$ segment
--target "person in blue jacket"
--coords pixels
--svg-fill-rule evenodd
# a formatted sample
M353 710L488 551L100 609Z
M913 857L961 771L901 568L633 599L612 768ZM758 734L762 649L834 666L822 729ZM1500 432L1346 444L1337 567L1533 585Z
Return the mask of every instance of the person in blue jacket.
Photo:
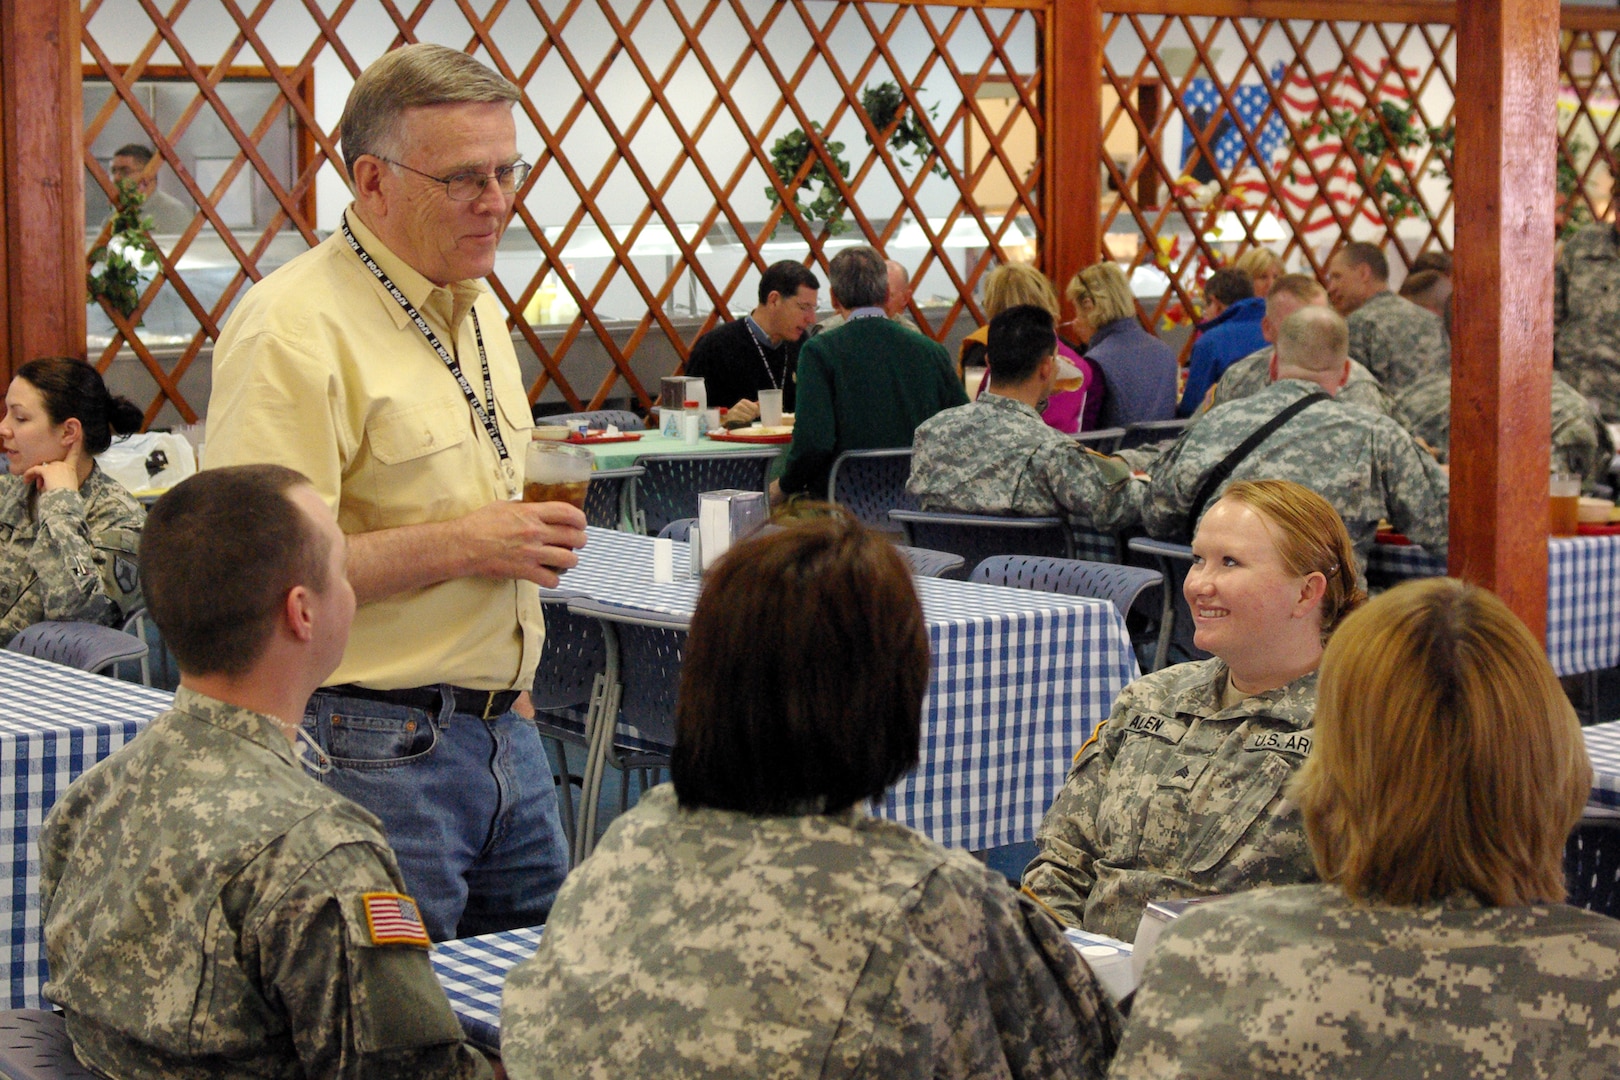
M1207 320L1201 324L1201 332L1192 350L1183 395L1177 410L1177 416L1188 417L1197 409L1209 389L1232 363L1267 345L1260 326L1265 314L1265 300L1255 296L1252 281L1244 270L1222 269L1214 273L1204 287Z

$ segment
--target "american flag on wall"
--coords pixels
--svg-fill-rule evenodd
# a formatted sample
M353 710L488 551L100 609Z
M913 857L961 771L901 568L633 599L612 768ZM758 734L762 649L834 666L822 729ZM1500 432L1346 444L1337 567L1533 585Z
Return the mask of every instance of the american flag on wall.
M1287 68L1279 61L1267 73L1282 95L1278 109L1271 109L1273 98L1264 82L1257 80L1227 89L1237 116L1228 110L1211 78L1194 78L1188 83L1182 99L1192 124L1203 130L1214 157L1213 166L1198 148L1191 128L1184 123L1181 172L1203 183L1223 174L1229 194L1238 198L1246 209L1265 208L1271 187L1245 140L1245 134L1277 183L1276 194L1299 223L1298 232L1309 233L1337 224L1329 204L1345 217L1353 213L1362 193L1353 162L1340 154L1344 143L1337 132L1321 124L1329 110L1359 113L1369 103L1364 85L1371 87L1373 101L1406 102L1411 98L1396 69L1386 59L1375 66L1351 56L1356 75L1342 68L1315 77L1297 65ZM1303 146L1293 142L1283 119L1284 112L1303 137ZM1383 220L1364 204L1358 215L1376 226ZM1416 68L1399 69L1410 80L1417 76ZM1313 164L1323 183L1319 185L1305 159Z

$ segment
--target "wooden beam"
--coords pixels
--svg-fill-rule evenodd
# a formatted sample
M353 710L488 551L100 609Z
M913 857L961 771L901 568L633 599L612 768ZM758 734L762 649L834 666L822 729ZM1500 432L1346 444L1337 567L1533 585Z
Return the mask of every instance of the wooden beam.
M1096 261L1101 252L1099 211L1101 188L1099 165L1102 158L1101 111L1102 57L1101 24L1097 0L1054 0L1047 12L1043 54L1046 75L1042 82L1045 122L1041 152L1043 166L1042 205L1047 221L1040 249L1040 265L1062 296L1066 283L1077 270Z
M1344 0L1103 0L1100 7L1110 13L1196 17L1316 20L1331 20L1358 23L1367 22L1448 24L1456 19L1456 6L1449 0L1373 0L1363 3L1349 3Z
M1460 7L1458 19L1456 161L1468 163L1456 176L1456 295L1461 298L1453 343L1450 573L1494 590L1535 633L1545 636L1554 242L1555 104L1558 87L1559 9L1554 0L1472 0Z
M0 179L4 194L4 256L8 265L6 358L7 374L27 360L46 355L86 356L85 222L83 205L82 126L78 4L51 0L9 0L0 7L0 93L5 103Z

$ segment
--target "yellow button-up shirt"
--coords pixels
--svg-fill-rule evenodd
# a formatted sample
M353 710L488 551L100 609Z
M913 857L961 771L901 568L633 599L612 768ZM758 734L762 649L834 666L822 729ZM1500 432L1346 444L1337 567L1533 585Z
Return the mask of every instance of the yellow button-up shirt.
M206 467L268 462L298 469L333 508L343 532L353 534L454 519L512 493L493 444L447 367L407 315L338 233L252 286L227 322L215 347L205 455ZM529 687L544 634L537 589L527 581L474 578L452 580L361 605L341 666L329 681L389 689L445 682L482 690ZM388 250L351 210L346 218L355 237L457 357L474 392L483 397L483 381L470 311L476 311L493 380L497 421L519 479L533 420L503 312L486 288L469 280L438 288Z

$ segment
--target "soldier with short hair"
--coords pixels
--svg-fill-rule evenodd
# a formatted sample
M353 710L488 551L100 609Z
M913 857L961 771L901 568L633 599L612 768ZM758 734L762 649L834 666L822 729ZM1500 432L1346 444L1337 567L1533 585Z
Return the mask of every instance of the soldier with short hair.
M1442 321L1437 315L1388 290L1388 260L1375 244L1353 241L1335 254L1328 264L1326 286L1331 304L1349 323L1349 355L1364 364L1389 394L1394 394L1423 374L1449 366L1450 350Z
M1045 423L1040 413L1057 380L1056 331L1051 315L1039 306L1017 305L997 314L990 322L987 349L990 384L975 402L943 411L918 426L913 445L912 471L906 487L926 510L1037 516L1062 515L1110 532L1137 523L1143 484L1132 480L1129 468L1123 461L1094 453Z
M303 476L281 466L259 465L205 472L189 478L160 499L149 515L140 558L150 612L180 666L181 682L172 704L138 738L72 783L46 819L40 841L41 911L50 976L43 993L61 1007L79 1060L114 1077L480 1077L490 1070L468 1047L429 962L427 932L376 818L304 773L330 768L326 756L301 739L304 704L342 657L356 603L346 575L347 545L334 516Z
M1202 493L1210 505L1227 482L1250 478L1291 479L1323 495L1342 517L1364 565L1380 521L1387 519L1414 541L1443 557L1448 540L1448 480L1438 464L1392 419L1338 402L1332 395L1345 380L1349 362L1345 321L1328 308L1305 307L1282 321L1277 346L1278 380L1261 392L1213 409L1152 464L1152 480L1143 507L1143 522L1150 536L1179 540L1190 534L1202 508L1194 504ZM1244 442L1280 415L1313 395L1317 397L1240 456ZM1228 461L1227 479L1208 492L1203 491L1206 478Z
M1261 323L1262 334L1269 344L1232 364L1220 378L1195 415L1202 416L1214 406L1243 398L1262 390L1276 380L1275 343L1278 329L1283 319L1305 306L1322 306L1327 304L1327 293L1314 278L1299 274L1287 274L1277 279L1266 299L1266 314ZM1352 359L1348 378L1335 396L1341 403L1359 406L1389 416L1393 406L1378 381L1364 365Z

